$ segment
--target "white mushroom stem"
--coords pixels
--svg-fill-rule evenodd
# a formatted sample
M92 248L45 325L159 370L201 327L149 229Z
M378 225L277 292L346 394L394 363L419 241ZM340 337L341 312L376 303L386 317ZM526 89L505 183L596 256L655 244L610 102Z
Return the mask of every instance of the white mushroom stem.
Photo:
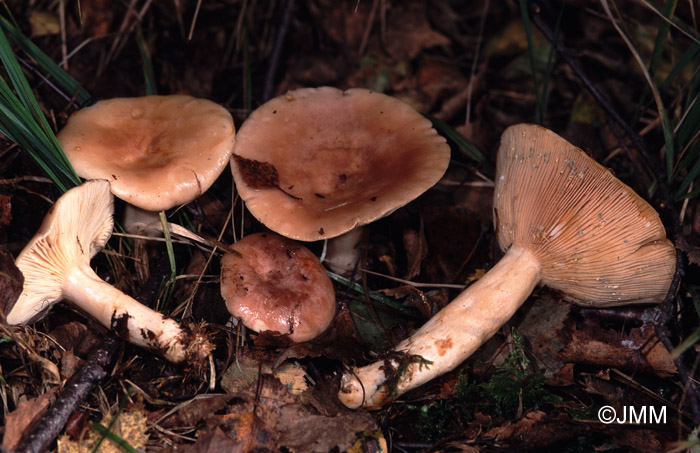
M102 324L113 330L121 337L138 346L158 350L167 360L177 363L193 357L205 358L211 349L208 341L199 334L183 329L175 320L166 318L160 313L149 308L99 278L87 264L75 267L65 281L63 288L64 297ZM187 350L191 347L201 350Z
M361 249L360 244L364 229L363 227L356 227L349 231L338 236L328 239L327 248L327 252L323 260L331 270L338 274L349 278L361 256Z
M395 357L386 361L382 360L347 373L342 378L339 398L347 407L376 409L400 395L429 381L455 368L466 359L508 321L531 293L541 279L541 266L533 254L526 249L514 245L492 269L434 316L412 335L395 348L396 352L405 354L409 363L404 369ZM400 374L394 379L388 380L385 369L388 364Z
M46 216L37 234L30 241L17 258L16 264L24 276L23 291L8 312L5 319L8 324L26 324L42 318L50 309L52 305L65 298L69 300L121 337L137 345L155 349L172 362L190 361L196 364L206 359L213 347L204 334L187 327L181 327L173 320L164 318L162 314L143 305L100 279L90 267L90 261L106 244L112 232L113 197L110 192L110 184L105 180L92 180L68 191L57 200L53 208Z

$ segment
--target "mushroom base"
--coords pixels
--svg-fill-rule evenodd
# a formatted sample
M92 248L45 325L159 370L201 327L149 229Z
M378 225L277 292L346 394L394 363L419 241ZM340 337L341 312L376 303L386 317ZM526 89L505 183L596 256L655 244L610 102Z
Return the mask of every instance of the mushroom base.
M379 361L343 374L338 398L349 408L360 408L377 409L404 393L456 368L508 321L527 298L540 280L541 267L535 257L524 248L513 246L499 262L485 275L434 316L410 337L399 344L390 359ZM406 358L401 374L391 379L386 376L394 375L400 364L400 355ZM393 368L392 373L386 373L387 367Z

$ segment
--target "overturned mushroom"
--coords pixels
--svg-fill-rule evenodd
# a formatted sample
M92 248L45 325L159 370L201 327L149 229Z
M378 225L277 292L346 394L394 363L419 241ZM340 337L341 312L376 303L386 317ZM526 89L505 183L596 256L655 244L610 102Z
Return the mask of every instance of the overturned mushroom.
M24 276L24 284L22 293L6 315L6 321L10 324L26 324L42 318L54 304L65 298L102 324L116 332L119 336L136 345L156 350L172 362L190 361L197 362L207 357L213 348L211 344L203 334L180 326L176 321L164 317L161 313L151 310L99 278L90 267L90 259L104 247L112 232L113 199L108 180L93 180L68 191L58 199L45 218L40 229L16 259L16 264Z
M439 136L429 121L407 104L395 98L365 89L341 90L329 87L299 89L273 99L256 109L242 125L238 133L232 161L232 169L236 187L250 212L266 226L279 234L298 240L311 241L332 238L387 215L413 200L432 186L442 177L449 163L450 150L444 138Z
M157 215L149 213L168 209L191 201L206 191L228 165L235 140L235 127L231 116L225 108L211 101L183 95L171 95L111 99L98 102L73 114L57 138L78 175L87 179L108 179L114 195L141 209L139 221L149 223L157 220ZM127 218L139 215L127 209Z
M503 134L498 156L494 206L494 221L500 247L508 253L487 273L394 349L403 359L392 358L357 369L343 376L339 398L349 407L378 408L401 394L453 369L466 359L515 313L538 283L561 291L567 299L581 305L610 306L634 303L656 303L663 300L670 286L675 267L675 248L667 238L658 215L651 206L582 151L547 129L534 125L521 124L508 128ZM399 359L409 364L394 382L387 382L387 367L398 367Z
M221 267L221 291L230 313L241 319L244 325L257 332L270 331L288 335L295 342L309 341L319 335L330 325L335 313L335 297L333 285L318 258L307 248L295 242L272 233L260 233L247 236L231 246L237 253L228 253L223 256Z

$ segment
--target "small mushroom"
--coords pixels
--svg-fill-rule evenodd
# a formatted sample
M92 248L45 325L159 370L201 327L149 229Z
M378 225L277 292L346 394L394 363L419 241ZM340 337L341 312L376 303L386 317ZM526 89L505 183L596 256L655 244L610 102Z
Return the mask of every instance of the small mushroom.
M449 163L450 150L444 138L437 134L429 121L407 104L395 98L365 89L340 90L332 87L298 89L273 99L256 109L239 129L232 159L232 171L236 186L249 211L267 227L284 236L303 241L312 241L332 238L387 215L413 200L432 186L442 177Z
M66 155L80 177L88 179L106 179L110 181L113 194L144 211L152 212L165 210L192 201L208 189L227 166L235 143L235 127L230 113L223 107L211 101L182 95L112 98L75 112L57 137ZM156 215L146 215L148 223L158 220Z
M308 341L318 336L330 325L336 311L334 288L322 264L310 250L296 242L272 233L257 233L245 237L231 246L237 253L226 253L222 259L221 268L221 292L230 313L241 319L244 325L257 332L269 331L287 335L294 342Z
M581 305L602 307L638 303L657 303L663 300L669 289L675 269L675 248L667 238L659 217L652 207L603 167L555 133L536 125L521 124L508 128L502 136L497 163L497 175L494 199L494 222L500 247L507 253L490 271L395 348L404 358L407 365L394 382L387 382L388 367L398 368L399 360L390 359L365 366L343 376L339 398L348 407L378 408L405 392L455 368L496 332L516 311L539 283L561 291L567 299Z
M8 324L26 324L43 318L54 304L65 298L102 324L116 332L119 336L136 345L157 350L167 359L173 362L189 361L197 362L208 356L213 347L203 334L180 326L176 321L166 318L160 313L152 310L100 279L90 267L90 259L105 246L112 232L113 197L110 191L110 183L105 180L92 180L68 191L58 199L45 218L38 232L30 241L16 259L16 264L24 276L23 291L5 316Z

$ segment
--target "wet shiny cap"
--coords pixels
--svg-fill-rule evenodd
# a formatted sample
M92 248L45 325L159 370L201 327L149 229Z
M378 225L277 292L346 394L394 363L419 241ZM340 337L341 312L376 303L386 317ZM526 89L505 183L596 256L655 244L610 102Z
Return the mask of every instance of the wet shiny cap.
M335 295L333 286L323 266L314 254L299 243L272 233L259 233L247 236L231 246L237 253L225 253L221 265L221 293L231 314L239 318L245 326L257 332L270 331L288 335L295 342L309 341L323 332L330 324L335 314Z
M235 141L235 130L232 117L226 109L211 101L182 95L112 98L75 112L57 137L63 149L78 175L86 179L108 179L114 195L140 208L150 211L159 211L190 202L208 189L228 164Z
M236 186L249 211L267 227L287 237L305 241L312 241L333 237L387 215L416 198L439 180L447 168L451 152L444 138L437 134L430 121L407 104L395 98L365 89L342 90L330 87L299 89L273 99L256 109L240 128L232 160L232 171Z

